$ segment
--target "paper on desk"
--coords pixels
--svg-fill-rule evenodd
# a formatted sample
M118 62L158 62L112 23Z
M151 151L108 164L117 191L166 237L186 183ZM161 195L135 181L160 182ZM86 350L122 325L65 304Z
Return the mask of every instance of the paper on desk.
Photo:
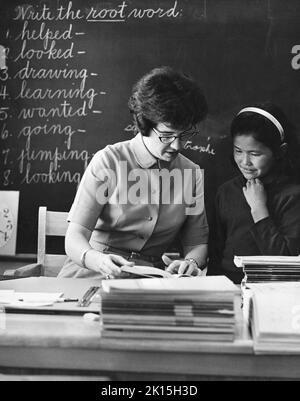
M62 297L63 293L50 293L24 292L16 292L16 297L19 301L19 299L23 299L24 302L34 303L38 303L49 302L54 303L56 302Z
M42 306L50 306L59 301L63 293L53 293L21 292L16 292L12 290L0 290L0 303L18 307L35 306L39 307Z
M5 304L10 303L15 300L15 291L13 290L0 290L0 304Z
M7 306L15 308L19 308L23 309L26 308L35 308L53 306L54 304L54 302L29 302L19 301L17 300L7 304Z

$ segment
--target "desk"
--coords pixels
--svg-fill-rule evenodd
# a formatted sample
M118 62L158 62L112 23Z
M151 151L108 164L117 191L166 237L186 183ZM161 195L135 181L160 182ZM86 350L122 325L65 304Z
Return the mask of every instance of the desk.
M0 331L0 369L41 369L65 372L104 374L111 377L115 380L162 380L166 379L183 380L198 380L209 377L232 378L275 378L279 379L300 378L300 356L258 356L253 354L252 342L242 321L237 326L236 342L227 344L211 343L184 343L176 341L131 340L101 339L99 322L89 322L78 316L22 314L5 314L5 326Z

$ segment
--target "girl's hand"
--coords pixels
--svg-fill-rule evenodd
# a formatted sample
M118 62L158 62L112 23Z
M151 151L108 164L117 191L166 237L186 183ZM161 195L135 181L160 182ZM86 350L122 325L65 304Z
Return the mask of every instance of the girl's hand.
M183 274L189 276L199 276L202 274L201 269L199 269L195 262L188 260L173 260L168 257L168 256L164 255L162 256L163 262L168 266L165 270L172 274Z
M267 197L266 192L262 183L259 179L250 179L252 180L248 180L245 187L243 187L243 190L245 198L251 209L254 209L261 206L266 206L267 201Z
M259 179L252 179L248 180L245 187L243 187L243 192L246 200L251 209L251 213L255 222L256 222L264 218L270 216L267 207L267 194L264 187L262 183Z

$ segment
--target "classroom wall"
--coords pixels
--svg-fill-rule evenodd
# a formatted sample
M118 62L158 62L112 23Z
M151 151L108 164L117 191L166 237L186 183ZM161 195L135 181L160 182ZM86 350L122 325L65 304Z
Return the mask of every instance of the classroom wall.
M202 127L201 135L187 145L184 153L205 169L206 200L209 216L216 188L236 173L230 161L229 125L232 117L242 106L252 102L271 100L283 107L298 129L300 125L299 101L300 55L300 8L298 0L114 0L106 1L88 0L19 1L3 0L0 6L0 116L0 190L20 190L20 203L17 253L36 253L37 211L41 204L53 210L65 211L69 209L84 170L94 153L108 144L131 138L133 133L132 121L126 105L132 84L144 73L156 66L169 65L192 75L202 86L209 104L209 115Z

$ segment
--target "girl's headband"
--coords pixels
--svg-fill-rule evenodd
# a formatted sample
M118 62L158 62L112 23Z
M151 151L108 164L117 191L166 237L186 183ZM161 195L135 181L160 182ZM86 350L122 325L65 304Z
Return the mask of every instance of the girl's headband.
M283 143L285 139L285 135L284 130L281 124L280 123L273 115L266 111L262 109L255 107L249 107L242 109L237 115L237 116L245 112L251 112L259 114L265 117L269 120L275 125L279 132L280 134L281 140Z

